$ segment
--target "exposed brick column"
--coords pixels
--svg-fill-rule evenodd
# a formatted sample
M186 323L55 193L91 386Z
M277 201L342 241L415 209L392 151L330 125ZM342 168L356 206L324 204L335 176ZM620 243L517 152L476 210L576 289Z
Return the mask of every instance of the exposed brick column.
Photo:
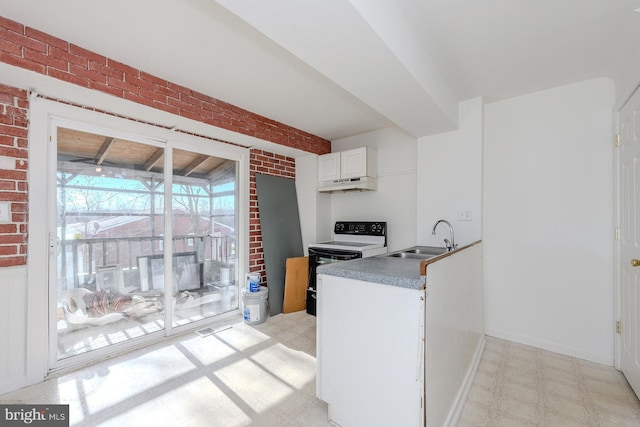
M0 267L26 265L27 215L27 191L28 147L27 138L28 96L26 91L6 86L0 84L0 202L9 202L10 216L9 223L0 223Z

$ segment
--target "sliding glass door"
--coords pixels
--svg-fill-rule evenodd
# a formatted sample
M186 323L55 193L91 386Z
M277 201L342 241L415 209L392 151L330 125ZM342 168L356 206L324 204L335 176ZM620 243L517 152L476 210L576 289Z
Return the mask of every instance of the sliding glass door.
M172 219L173 242L172 249L172 261L174 277L173 292L176 296L173 308L173 326L178 326L238 309L238 287L236 261L236 162L178 149L173 152Z
M50 293L55 299L55 309L51 314L50 334L56 362L95 351L101 355L110 347L155 334L162 337L171 331L238 308L237 228L238 220L237 161L176 147L170 143L116 137L106 132L80 130L72 127L58 127L55 159L56 197L56 263L51 266Z

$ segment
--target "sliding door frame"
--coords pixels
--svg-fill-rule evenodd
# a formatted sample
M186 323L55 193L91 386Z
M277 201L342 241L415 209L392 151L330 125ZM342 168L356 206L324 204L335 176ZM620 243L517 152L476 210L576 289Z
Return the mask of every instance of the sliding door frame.
M58 279L49 277L49 270L55 271L56 237L56 183L54 177L57 170L56 158L57 128L64 127L102 134L165 148L164 171L172 171L173 149L178 148L229 159L237 162L237 228L238 254L237 273L248 271L249 259L249 149L204 138L166 128L143 123L41 98L33 93L30 100L29 157L29 217L27 301L27 357L25 369L28 384L40 382L49 374L56 373L112 355L114 351L109 347L57 361L57 347L48 341L51 333L57 333L51 310L55 310L57 296L53 295L49 281ZM216 321L222 321L238 314L238 310L178 327L172 325L173 310L169 310L163 335L168 336L188 331ZM172 174L165 176L165 226L164 247L171 248ZM158 333L152 333L116 346L118 351L142 347L158 340ZM171 275L171 251L165 251L165 275ZM171 307L173 295L165 292L165 307Z

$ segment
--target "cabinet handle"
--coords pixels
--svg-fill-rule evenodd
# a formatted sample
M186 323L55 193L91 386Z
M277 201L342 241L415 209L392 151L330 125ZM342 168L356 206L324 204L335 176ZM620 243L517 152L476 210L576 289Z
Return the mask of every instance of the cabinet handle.
M631 264L633 267L637 267L640 266L640 259L633 259L631 260Z

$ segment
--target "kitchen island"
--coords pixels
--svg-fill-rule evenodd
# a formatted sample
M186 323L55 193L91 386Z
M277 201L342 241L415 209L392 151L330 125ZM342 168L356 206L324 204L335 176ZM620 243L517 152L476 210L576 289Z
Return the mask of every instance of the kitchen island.
M472 382L484 346L482 260L482 242L477 242L463 248L424 260L384 255L322 266L318 270L317 329L317 396L329 404L329 420L343 427L400 425L405 426L454 426Z

